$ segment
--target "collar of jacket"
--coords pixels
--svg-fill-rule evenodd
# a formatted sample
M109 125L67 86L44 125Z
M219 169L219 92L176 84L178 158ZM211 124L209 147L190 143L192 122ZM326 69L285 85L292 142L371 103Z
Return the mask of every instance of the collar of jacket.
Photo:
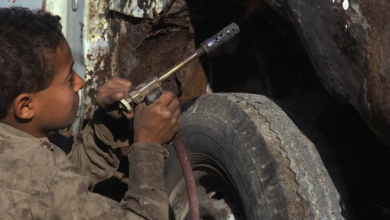
M0 122L0 140L7 141L11 141L15 143L28 142L41 142L39 143L46 142L50 142L47 137L39 138L37 138L25 132L13 127L6 124Z

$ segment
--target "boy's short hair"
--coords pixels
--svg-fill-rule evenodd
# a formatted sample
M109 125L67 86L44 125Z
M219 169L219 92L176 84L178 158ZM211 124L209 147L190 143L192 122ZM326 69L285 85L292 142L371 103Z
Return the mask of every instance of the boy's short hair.
M17 96L23 93L31 93L38 92L47 88L54 78L54 69L55 51L61 44L64 39L60 22L60 17L51 15L50 13L39 10L32 11L26 8L15 7L9 8L0 8L0 120L5 118L9 109Z

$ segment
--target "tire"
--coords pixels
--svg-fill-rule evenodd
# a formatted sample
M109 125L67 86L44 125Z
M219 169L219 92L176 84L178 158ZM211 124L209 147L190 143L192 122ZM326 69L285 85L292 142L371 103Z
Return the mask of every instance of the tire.
M183 122L178 134L183 141L192 164L195 178L198 188L198 199L200 203L205 200L205 206L200 205L201 213L208 214L202 219L245 219L252 220L275 219L344 219L341 214L340 197L327 172L315 147L300 131L280 108L272 101L264 96L248 94L210 94L199 97L182 115ZM188 204L186 193L183 189L183 179L179 161L172 146L167 146L170 153L165 164L166 191L169 197L171 208L171 219L181 220L188 219ZM230 207L230 218L225 210L217 209L222 206L221 199ZM209 198L219 203L210 203ZM218 207L211 210L209 206ZM212 178L204 178L211 174Z

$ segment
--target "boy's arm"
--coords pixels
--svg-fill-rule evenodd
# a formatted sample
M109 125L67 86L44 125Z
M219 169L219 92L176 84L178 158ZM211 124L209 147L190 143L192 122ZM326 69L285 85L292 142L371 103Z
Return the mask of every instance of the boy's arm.
M71 203L76 201L80 202L77 209L72 210L72 216L79 216L81 219L86 218L99 220L108 219L117 220L121 219L138 220L168 220L169 216L169 204L168 197L164 191L164 159L168 154L167 150L156 144L148 143L138 143L132 145L128 154L129 164L129 189L120 203L116 202L98 194L89 192L86 188L80 193L75 194L78 198L62 202L65 203Z
M130 146L130 133L131 135L129 120L124 119L120 120L111 118L105 113L103 109L96 110L93 118L79 134L74 138L72 137L68 138L58 133L49 136L50 141L57 145L59 147L66 153L69 160L80 168L81 173L90 177L94 180L95 183L102 181L111 177L115 174L119 165L119 161L115 149L121 147Z
M171 93L164 93L152 106L146 106L142 103L135 108L134 129L134 144L130 147L128 155L129 165L129 190L120 204L99 195L90 192L83 186L82 191L75 194L76 198L61 202L61 204L68 204L70 203L79 208L75 210L72 216L88 217L98 219L129 219L136 220L140 219L157 220L164 220L168 219L168 198L164 190L164 157L168 155L167 151L161 147L161 143L165 143L171 139L179 128L182 120L180 116L179 104ZM80 200L79 204L71 203ZM60 187L60 189L64 189L68 187Z
M62 151L55 148L50 152L36 144L36 147L28 148L29 152L23 154L19 152L25 152L24 146L31 146L31 142L23 145L18 144L14 145L15 149L20 149L16 158L22 154L22 161L28 161L30 166L17 166L15 172L9 171L6 175L18 172L24 174L14 178L13 186L19 186L11 189L0 189L0 219L66 219L125 220L168 220L168 198L164 190L164 159L168 154L166 150L159 145L150 143L138 143L131 146L128 156L130 162L129 169L131 174L128 183L129 189L120 203L98 194L88 191L92 185L89 178L74 172L73 166L69 162ZM54 168L47 164L55 164ZM15 160L11 157L10 162ZM49 155L54 153L54 157ZM26 162L20 162L21 165ZM4 183L12 183L7 181Z
M110 118L102 109L96 110L93 118L79 134L74 138L74 142L70 152L67 155L71 161L79 166L84 174L99 182L109 178L116 173L119 164L119 160L115 149L121 147L130 146L130 124L129 120L123 119L122 120Z
M149 143L139 143L132 145L129 151L128 158L130 163L129 168L129 189L121 203L122 207L129 210L146 219L159 219L163 220L168 219L169 203L168 197L164 190L164 158L168 155L168 151L157 144Z

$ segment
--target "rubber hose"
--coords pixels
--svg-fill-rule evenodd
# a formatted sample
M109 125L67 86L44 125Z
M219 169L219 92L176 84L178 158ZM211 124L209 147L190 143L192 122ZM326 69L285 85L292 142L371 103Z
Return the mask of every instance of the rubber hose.
M190 216L191 220L200 220L199 209L197 194L197 192L195 182L193 175L191 164L185 150L184 145L181 139L178 139L172 143L176 151L180 161L184 175L185 180L186 184L189 202L189 204Z

